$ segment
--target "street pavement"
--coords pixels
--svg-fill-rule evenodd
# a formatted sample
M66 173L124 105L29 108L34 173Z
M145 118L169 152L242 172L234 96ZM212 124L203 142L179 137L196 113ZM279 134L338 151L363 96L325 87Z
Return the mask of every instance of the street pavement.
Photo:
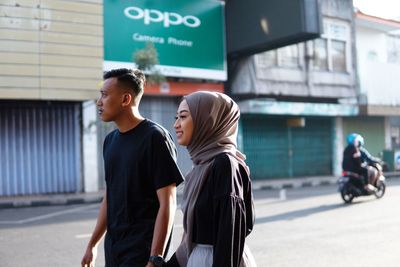
M39 206L64 205L87 204L101 202L104 192L99 190L98 192L82 193L58 194L33 195L27 196L6 196L0 197L0 209L9 208L34 207ZM336 184L338 178L334 176L317 176L315 177L292 178L288 179L270 179L253 181L253 190L264 189L275 189L288 188L305 187L323 185L332 184ZM183 194L184 183L177 188L178 196Z
M371 196L356 199L354 203L349 205L343 203L335 185L328 184L321 186L272 189L254 189L256 213L256 224L247 242L256 259L258 266L289 267L374 267L378 266L391 267L398 267L400 260L398 249L400 245L400 214L397 209L400 198L400 179L389 179L386 196L378 200ZM18 266L22 267L39 266L78 266L91 233L95 225L99 203L84 203L77 205L62 205L0 209L0 267ZM182 212L177 212L173 237L173 245L176 249L182 232ZM101 244L96 266L104 266L104 254Z

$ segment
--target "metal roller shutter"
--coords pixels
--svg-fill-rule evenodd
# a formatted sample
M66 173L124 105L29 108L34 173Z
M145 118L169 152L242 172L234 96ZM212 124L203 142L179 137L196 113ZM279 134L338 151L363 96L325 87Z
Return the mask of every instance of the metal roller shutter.
M265 116L243 116L243 142L244 152L247 158L247 163L250 168L252 179L260 179L282 177L289 177L289 169L287 152L288 150L288 144L286 124L285 120L277 118L269 118Z
M294 128L287 126L287 117L273 117L262 115L243 115L242 120L243 146L244 152L247 157L247 162L251 169L252 178L256 180L261 179L291 177L297 177L311 175L327 175L332 173L332 120L329 118L315 118L307 117L305 127Z
M36 194L53 193L76 192L80 190L81 170L81 107L80 103L74 103L14 101L1 101L0 107L0 196L25 195Z
M330 119L322 118L306 118L306 126L303 128L289 128L289 131L292 131L292 162L293 176L295 177L313 175L328 175L332 173L332 138L331 133L332 123Z

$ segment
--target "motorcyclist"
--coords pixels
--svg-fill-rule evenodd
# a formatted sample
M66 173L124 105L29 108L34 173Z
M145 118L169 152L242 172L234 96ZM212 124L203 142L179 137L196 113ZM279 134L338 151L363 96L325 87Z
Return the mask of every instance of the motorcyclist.
M361 158L362 164L367 167L368 171L368 178L369 184L374 185L378 176L382 174L381 171L382 170L380 166L381 162L379 158L374 157L363 147L364 143L362 136L361 137L361 147L360 145Z
M360 135L356 133L353 133L347 136L347 142L348 144L343 153L342 167L344 171L352 172L362 176L361 182L366 190L370 191L374 189L369 183L373 185L375 178L376 172L368 166L373 166L379 162L379 160L371 156L369 152L363 147L364 143L364 138Z

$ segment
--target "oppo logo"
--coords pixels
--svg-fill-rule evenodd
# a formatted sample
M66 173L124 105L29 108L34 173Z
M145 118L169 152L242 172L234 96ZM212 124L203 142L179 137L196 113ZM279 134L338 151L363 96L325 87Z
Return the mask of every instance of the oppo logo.
M176 13L170 12L162 12L158 10L152 9L143 9L136 7L126 7L124 11L125 16L131 19L136 20L142 20L143 18L145 24L156 23L163 23L163 27L169 27L173 25L179 25L183 24L188 27L194 28L199 27L201 23L200 19L194 16L189 15L185 16Z

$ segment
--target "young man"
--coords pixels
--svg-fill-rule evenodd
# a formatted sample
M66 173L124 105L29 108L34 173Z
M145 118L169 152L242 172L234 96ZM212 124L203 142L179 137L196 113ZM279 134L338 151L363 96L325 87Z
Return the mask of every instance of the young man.
M138 108L144 89L145 77L140 70L118 69L104 73L104 85L100 91L101 95L97 102L100 118L106 122L114 121L118 128L105 137L103 152L105 167L105 176L107 189L101 204L96 226L81 262L82 267L94 266L98 244L106 231L106 235L104 244L106 267L112 267L116 266L145 267L162 266L171 234L176 205L176 188L183 180L181 173L176 164L176 148L169 133L161 126L141 116Z

